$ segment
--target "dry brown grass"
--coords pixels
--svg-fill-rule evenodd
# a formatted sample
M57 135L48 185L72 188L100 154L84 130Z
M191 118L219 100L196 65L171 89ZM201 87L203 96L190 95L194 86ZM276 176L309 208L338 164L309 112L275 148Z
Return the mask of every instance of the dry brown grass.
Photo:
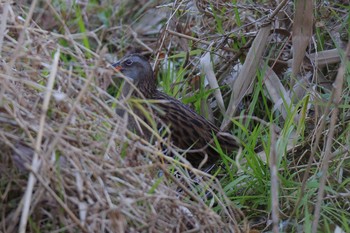
M112 107L113 103L119 107L126 106L105 92L104 84L113 74L107 62L103 61L104 53L102 49L97 54L92 51L89 60L86 56L86 50L78 39L84 37L80 34L69 34L70 30L65 29L66 35L46 30L38 26L30 9L25 20L20 18L20 10L25 5L3 4L2 9L6 24L2 29L1 57L0 126L1 147L0 170L1 175L0 232L14 232L23 230L31 232L65 232L166 232L170 231L181 232L186 230L214 232L237 230L236 214L221 190L218 181L203 173L199 176L200 181L197 185L175 163L174 167L183 175L181 183L169 173L167 166L160 162L160 158L172 160L164 155L159 147L150 144L127 130L125 120L116 114ZM224 209L221 214L215 213L197 193L196 189L215 190L216 204ZM65 47L58 44L64 38L71 46ZM69 57L75 62L68 63L60 61L64 57ZM88 35L98 40L91 31ZM33 2L34 9L40 9ZM182 186L182 192L177 191Z
M348 214L349 183L346 176L349 172L348 137L348 89L343 89L346 61L335 47L346 48L341 33L350 33L340 22L349 17L349 13L337 5L319 4L313 18L300 18L308 10L302 4L294 9L291 1L253 3L239 0L236 6L231 1L191 0L179 1L151 1L105 0L94 4L88 1L37 1L20 0L0 2L0 199L0 232L231 232L247 232L252 226L245 216L249 215L249 220L263 216L266 220L257 228L279 232L279 225L292 225L292 229L310 229L314 218L313 229L334 229ZM223 128L236 132L231 120L243 108L239 124L251 123L239 132L246 147L239 158L216 177L191 168L186 161L179 161L165 155L160 145L167 145L169 150L175 150L155 131L155 140L151 144L127 129L127 119L116 114L115 108L121 108L132 113L128 102L116 99L105 91L115 76L109 64L124 55L138 51L154 55L154 66L156 71L169 69L158 65L166 63L183 69L183 78L170 85L170 89L180 89L173 96L185 98L199 92L200 80L196 74L201 70L208 80L207 89L224 88L216 89L212 99L200 100L200 110ZM258 154L253 150L262 145L265 150ZM231 187L241 176L243 181ZM172 58L179 58L178 64L173 62ZM286 75L289 68L294 75ZM240 209L236 208L233 202L240 204ZM256 92L259 100L254 102ZM300 108L295 115L292 110ZM338 70L341 60L344 65Z

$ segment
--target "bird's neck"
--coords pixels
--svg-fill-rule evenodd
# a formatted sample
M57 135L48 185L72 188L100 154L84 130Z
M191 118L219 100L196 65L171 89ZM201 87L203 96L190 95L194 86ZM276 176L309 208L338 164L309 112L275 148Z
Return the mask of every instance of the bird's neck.
M147 77L144 81L138 84L138 88L141 93L142 93L143 97L148 98L153 98L153 97L157 90L156 87L156 81L153 75L151 77ZM140 95L136 92L133 92L137 95Z

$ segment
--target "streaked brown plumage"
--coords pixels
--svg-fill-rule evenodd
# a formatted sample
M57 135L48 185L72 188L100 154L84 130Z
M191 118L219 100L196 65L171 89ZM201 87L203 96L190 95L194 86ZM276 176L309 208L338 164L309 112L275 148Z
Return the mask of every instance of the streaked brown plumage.
M230 135L223 133L213 124L198 114L189 107L177 100L156 89L156 82L152 68L146 58L138 54L133 54L123 58L112 66L132 81L134 85L138 88L139 92L137 90L133 91L132 95L138 97L143 97L152 100L157 100L154 104L154 109L159 109L162 111L154 111L160 121L169 127L171 134L171 139L174 145L181 149L186 150L190 148L196 152L186 152L186 158L193 166L198 167L204 159L206 154L209 156L205 167L213 165L220 159L219 154L209 145L214 145L213 135L216 136L221 147L225 151L230 154L234 150L238 148L238 143ZM125 84L123 92L125 94L129 92L132 86Z

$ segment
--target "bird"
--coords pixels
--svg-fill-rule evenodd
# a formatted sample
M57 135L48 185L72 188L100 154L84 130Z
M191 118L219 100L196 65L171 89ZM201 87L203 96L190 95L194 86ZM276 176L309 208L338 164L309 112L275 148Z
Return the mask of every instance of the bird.
M128 81L123 87L122 93L126 95L130 94L132 97L150 100L152 106L154 110L155 118L168 128L170 132L170 139L173 145L179 149L186 150L185 157L193 167L200 168L206 168L214 166L221 160L221 156L215 149L214 137L216 138L223 151L229 154L238 149L240 144L234 137L227 132L223 132L219 128L202 116L197 113L191 108L180 101L158 90L154 73L150 63L142 54L131 54L124 57L112 65L113 69L128 79ZM144 112L136 109L137 115L142 116ZM135 121L130 128L135 129ZM132 87L136 87L135 91Z

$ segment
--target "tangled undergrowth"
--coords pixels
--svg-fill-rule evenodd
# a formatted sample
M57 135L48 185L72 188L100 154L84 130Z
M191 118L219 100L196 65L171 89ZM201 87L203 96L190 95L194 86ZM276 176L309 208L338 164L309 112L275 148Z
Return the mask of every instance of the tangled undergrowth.
M225 1L130 1L116 0L94 1L22 1L1 2L0 49L0 148L0 232L255 232L259 231L316 232L350 231L349 216L349 115L349 77L348 64L349 6L341 1L300 6L291 1L282 1L278 6L271 2ZM138 51L151 58L158 77L159 88L184 102L219 126L235 135L242 143L242 149L233 155L224 155L221 164L210 174L194 169L184 160L167 156L164 152L163 144L178 154L169 141L157 134L152 144L127 129L127 119L116 114L116 107L130 111L129 102L119 98L119 83L110 64L122 56Z

